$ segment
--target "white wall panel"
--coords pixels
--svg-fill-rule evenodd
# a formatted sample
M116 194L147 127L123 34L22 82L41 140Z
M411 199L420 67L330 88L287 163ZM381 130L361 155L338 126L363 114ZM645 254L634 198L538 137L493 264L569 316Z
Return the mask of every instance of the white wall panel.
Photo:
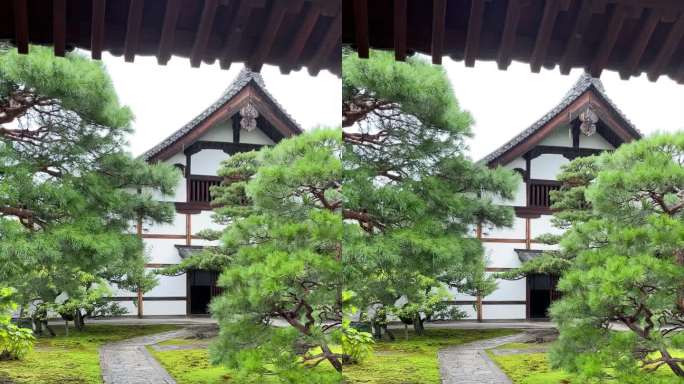
M524 243L484 243L485 251L485 256L488 261L488 267L497 268L515 268L520 267L521 263L515 249L517 248L521 249L526 247Z
M552 146L557 146L572 147L572 139L569 126L565 125L557 128L546 137L540 141L539 145Z
M222 230L224 226L214 223L213 218L212 220L213 212L211 211L203 211L198 214L193 214L191 218L191 222L192 234L195 234L202 230L209 229Z
M204 134L197 140L202 141L211 141L228 142L232 142L233 134L232 127L232 123L229 119L218 123Z
M489 227L483 227L483 238L493 238L516 239L525 239L525 219L517 217L514 217L513 223L511 227L503 227L499 228Z
M181 235L185 235L186 231L186 214L176 213L174 217L174 221L171 223L154 223L147 221L143 223L143 234L160 234Z
M186 300L178 301L144 301L143 305L144 315L147 316L186 316Z
M579 144L581 148L604 149L614 149L614 147L599 134L597 133L590 136L586 136L580 133L580 139Z
M240 142L243 143L256 144L267 145L271 145L275 143L266 135L260 129L256 129L255 131L249 132L245 130L241 130L240 135Z
M531 160L531 179L555 180L560 170L562 165L567 164L569 160L558 154L543 154Z
M532 240L539 236L547 233L554 234L562 234L563 230L560 229L553 226L551 220L553 215L543 215L538 218L531 219L530 229Z
M175 264L180 263L181 259L175 246L177 244L185 244L185 241L181 239L144 239L146 256L147 254L150 258L150 263L161 264Z
M498 301L500 300L507 301L526 300L526 278L516 280L505 280L497 279L498 288L491 294L485 297L484 300L494 300Z
M168 297L172 296L177 297L185 297L187 285L185 274L177 276L158 276L159 284L154 288L146 293L145 292L145 297Z
M196 153L191 156L191 174L196 175L208 175L213 176L217 175L218 170L221 166L221 162L230 156L221 150L215 149L205 149Z
M491 304L489 305L483 305L483 318L487 320L501 320L522 319L526 319L526 307L524 304L504 305L499 305Z

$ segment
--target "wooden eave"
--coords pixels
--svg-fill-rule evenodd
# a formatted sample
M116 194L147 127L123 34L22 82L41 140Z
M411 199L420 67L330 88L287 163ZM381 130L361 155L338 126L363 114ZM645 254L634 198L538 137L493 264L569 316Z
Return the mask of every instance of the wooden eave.
M407 55L418 53L430 55L434 64L440 64L443 56L465 61L466 66L474 66L476 60L496 61L500 69L505 70L513 60L529 63L531 70L538 73L542 67L552 69L558 65L562 74L568 74L572 68L583 68L597 78L604 69L618 71L623 80L646 72L652 82L664 75L684 84L684 1L678 0L447 0L343 0L342 43L356 49L360 57L367 57L369 49L393 50L397 60L404 60Z
M15 45L20 53L29 53L29 44L52 45L56 56L64 56L65 52L78 48L90 50L93 59L100 59L103 51L107 51L130 62L134 61L136 56L156 56L159 65L165 65L172 56L188 57L192 66L197 67L203 62L209 64L219 61L222 68L227 70L234 61L244 63L258 72L264 64L276 65L284 73L306 66L309 72L314 75L324 68L339 76L341 67L341 16L339 0L70 0L7 0L0 4L0 40L8 40Z

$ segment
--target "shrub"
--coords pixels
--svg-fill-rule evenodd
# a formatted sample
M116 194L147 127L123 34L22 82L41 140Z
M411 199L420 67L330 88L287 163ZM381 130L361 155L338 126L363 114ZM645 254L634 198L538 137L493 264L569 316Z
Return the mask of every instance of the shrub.
M25 356L32 349L35 339L30 329L21 328L16 325L11 323L11 314L16 308L16 304L11 301L11 297L14 291L10 288L0 288L0 360L10 360L19 359Z

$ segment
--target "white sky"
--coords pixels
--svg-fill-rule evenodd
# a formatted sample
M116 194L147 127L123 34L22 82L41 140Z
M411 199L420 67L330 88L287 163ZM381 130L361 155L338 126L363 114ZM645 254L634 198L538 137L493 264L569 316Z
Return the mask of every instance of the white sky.
M235 64L228 70L221 70L217 63L211 66L203 64L198 68L192 68L188 59L173 57L166 66L158 65L155 57L136 57L133 64L125 62L122 57L114 57L107 53L103 53L103 60L113 81L121 103L131 107L136 117L133 127L135 131L129 141L131 152L137 156L158 143L192 119L217 100L239 73L243 64ZM292 117L306 130L318 126L341 126L341 79L327 71L322 71L315 77L310 76L305 69L283 76L277 67L264 65L261 72L268 90Z
M581 74L581 70L575 69L567 76L561 75L558 70L543 70L538 74L531 73L528 64L514 62L507 71L499 71L494 62L477 62L475 68L466 68L463 63L444 58L444 65L461 106L474 116L473 139L469 141L472 157L476 160L486 155L533 123L557 104ZM167 66L158 66L154 57L136 57L135 64L125 63L122 57L113 57L106 53L102 55L122 103L130 106L136 115L135 132L130 139L131 150L135 156L152 147L193 118L217 99L243 66L235 65L228 71L222 70L216 65L191 68L187 59L173 57ZM661 131L672 131L684 129L684 86L662 76L656 83L648 81L645 75L623 82L615 72L605 71L601 77L608 95L634 124L645 134ZM276 67L264 66L262 72L267 88L305 130L317 126L339 126L341 122L341 79L324 70L315 77L309 76L305 69L282 76Z

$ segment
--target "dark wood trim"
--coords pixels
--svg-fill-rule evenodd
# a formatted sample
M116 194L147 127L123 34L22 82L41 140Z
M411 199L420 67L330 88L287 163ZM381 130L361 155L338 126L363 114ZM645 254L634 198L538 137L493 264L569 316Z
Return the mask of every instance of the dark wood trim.
M560 186L561 184L560 182L556 180L540 179L529 179L530 184L550 185L553 186Z
M407 0L394 0L394 21L393 25L394 31L394 39L395 59L399 61L405 61L407 49Z
M357 51L360 58L369 58L368 22L368 11L367 0L353 0L353 10L355 18L355 31Z
M525 243L526 241L525 239L505 238L492 238L482 237L484 238L480 239L481 241L487 243L487 242L492 243Z
M225 153L231 155L235 153L252 151L253 150L258 150L264 147L264 145L258 144L239 143L231 142L207 141L197 141L186 147L183 152L187 155L192 155L206 149L221 150ZM239 139L239 132L238 134L238 141Z
M575 137L573 137L573 147L553 146L539 145L533 148L524 155L531 160L544 154L554 154L561 155L567 159L572 160L578 157L582 157L600 154L606 150L601 149L585 148L579 148L579 127L578 129L577 142L577 146L575 146Z
M143 297L143 301L184 301L188 298L181 296L171 296L167 297ZM107 297L106 299L109 301L115 301L119 302L126 301L134 301L138 298L134 296L131 297L117 296L115 297Z
M126 31L124 43L124 58L126 62L133 62L138 46L141 33L143 14L144 0L130 0L129 4L128 15L126 26Z
M210 203L206 202L175 202L175 208L178 213L191 214L196 214L206 210L212 210L213 208Z
M518 300L483 300L481 305L525 305L528 301ZM476 300L447 300L446 303L452 305L471 305L476 303Z
M14 15L15 43L19 54L28 54L29 48L29 32L27 0L13 0ZM47 7L47 4L43 5Z
M531 218L527 217L526 219L525 217L525 237L526 249L531 249L531 240L532 242L531 235Z
M191 221L192 215L190 214L186 214L186 245L190 246L191 245L192 233L192 225Z
M143 234L140 236L144 239L184 239L187 237L184 235L164 234Z
M176 265L178 264L168 263L148 263L143 266L146 268L164 268Z
M542 215L551 215L555 212L553 209L545 207L533 207L519 206L515 206L514 209L516 217L523 218L538 218Z
M170 59L172 49L174 45L176 28L180 9L180 0L168 0L166 3L162 27L162 31L158 48L157 57L158 64L162 65L166 65Z
M223 178L219 176L207 175L200 175L192 174L187 178L196 180L215 181L221 181L224 179Z
M199 67L204 57L205 50L207 46L212 29L219 4L217 0L205 0L195 36L190 55L190 59L191 67Z
M571 131L572 139L572 145L573 149L578 150L580 150L580 125L579 121L575 121L572 125Z
M442 60L445 29L445 21L447 2L446 0L433 0L432 3L433 10L432 15L432 25L431 48L432 64L441 64Z
M53 36L54 52L55 56L62 57L64 56L66 48L66 0L53 0Z
M240 142L241 125L240 124L239 114L236 114L231 117L232 128L233 138L233 143L235 144L239 144Z

